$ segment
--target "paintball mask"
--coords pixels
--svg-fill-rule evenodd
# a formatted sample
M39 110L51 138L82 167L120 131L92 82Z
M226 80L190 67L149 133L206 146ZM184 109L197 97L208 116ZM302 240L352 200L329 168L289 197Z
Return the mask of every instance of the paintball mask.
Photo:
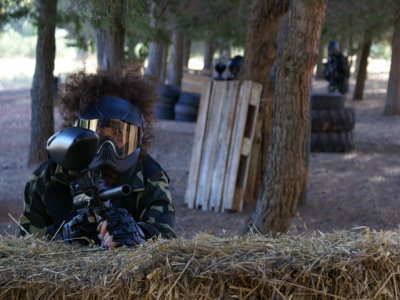
M99 144L97 152L89 167L96 168L108 167L120 174L135 167L139 156L143 133L143 123L141 113L138 107L121 98L113 96L101 96L93 103L88 106L84 112L75 117L74 126L91 130L97 133L99 137Z
M329 41L328 46L328 52L331 53L335 52L336 51L340 51L340 46L338 42L339 41L334 40L330 40L332 41Z

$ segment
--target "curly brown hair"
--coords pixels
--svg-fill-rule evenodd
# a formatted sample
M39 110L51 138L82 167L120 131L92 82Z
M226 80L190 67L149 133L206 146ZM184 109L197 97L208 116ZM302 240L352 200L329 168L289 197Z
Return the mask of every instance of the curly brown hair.
M132 71L105 70L101 70L94 74L88 74L84 72L79 72L69 75L66 79L64 87L57 102L58 109L64 121L62 126L71 126L75 116L78 112L82 113L88 105L96 101L99 96L117 96L127 100L140 108L144 121L144 132L142 148L143 155L150 145L150 141L152 137L151 130L151 123L153 119L153 101L155 98L155 91L153 83L148 79Z

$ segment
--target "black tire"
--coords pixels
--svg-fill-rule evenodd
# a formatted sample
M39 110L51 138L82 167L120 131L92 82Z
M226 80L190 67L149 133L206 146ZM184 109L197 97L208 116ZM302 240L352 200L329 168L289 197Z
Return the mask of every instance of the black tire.
M158 93L160 97L161 101L166 102L176 103L180 95L180 89L178 86L167 84L163 84L158 86Z
M192 122L196 122L198 110L196 107L188 105L182 104L179 101L175 106L175 120L180 121Z
M354 149L354 140L353 131L348 131L346 132L341 132L319 133L312 133L311 135L310 152L348 152Z
M335 110L343 109L344 107L346 97L343 95L335 93L335 94L324 93L322 94L315 94L311 95L311 109L314 110L328 110L337 109Z
M171 98L167 98L165 97L160 95L158 99L157 98L156 102L163 103L164 103L173 107L175 104L176 102L177 101Z
M311 118L311 130L313 133L320 132L333 132L350 131L354 129L355 123L355 111L351 108L345 108L338 110L313 110Z
M197 115L189 115L185 114L175 113L175 120L177 121L192 122L196 122L197 118Z
M182 92L179 97L178 102L179 103L191 106L198 107L200 102L200 94L196 93L186 92Z
M168 120L174 120L175 118L174 105L169 103L161 102L156 102L154 105L154 113L157 119Z
M196 107L180 103L179 101L175 106L175 113L191 115L197 115L198 110Z

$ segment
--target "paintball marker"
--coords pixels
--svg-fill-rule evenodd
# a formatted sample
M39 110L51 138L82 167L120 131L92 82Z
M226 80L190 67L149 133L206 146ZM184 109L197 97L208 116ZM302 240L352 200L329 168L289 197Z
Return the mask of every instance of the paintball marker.
M76 175L69 185L70 191L73 201L73 218L63 226L62 234L65 241L82 238L82 237L97 240L96 228L97 224L90 224L88 220L89 216L94 216L97 223L106 218L107 213L107 209L112 207L109 200L118 197L129 195L131 191L129 184L111 188L107 186L101 176L101 171L98 169L90 169L89 165L97 151L98 145L98 135L93 131L78 127L68 127L59 131L48 139L46 149L48 154L55 162L66 170L70 171L74 171Z

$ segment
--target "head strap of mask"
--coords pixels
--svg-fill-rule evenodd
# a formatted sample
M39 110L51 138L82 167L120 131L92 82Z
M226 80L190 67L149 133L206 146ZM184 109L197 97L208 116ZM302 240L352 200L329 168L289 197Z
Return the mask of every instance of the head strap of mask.
M137 106L124 99L114 96L100 96L95 102L91 104L81 113L77 115L78 118L87 120L96 119L118 119L138 127L143 127L143 121L141 112ZM140 148L138 148L132 153L123 159L118 159L115 154L110 145L105 145L93 159L89 166L91 168L97 168L108 167L120 174L124 173L129 170L135 168L140 152Z
M95 102L91 104L85 109L83 113L79 113L77 116L78 118L87 120L94 119L118 119L141 128L143 125L143 121L141 112L137 106L122 98L114 96L100 96Z

